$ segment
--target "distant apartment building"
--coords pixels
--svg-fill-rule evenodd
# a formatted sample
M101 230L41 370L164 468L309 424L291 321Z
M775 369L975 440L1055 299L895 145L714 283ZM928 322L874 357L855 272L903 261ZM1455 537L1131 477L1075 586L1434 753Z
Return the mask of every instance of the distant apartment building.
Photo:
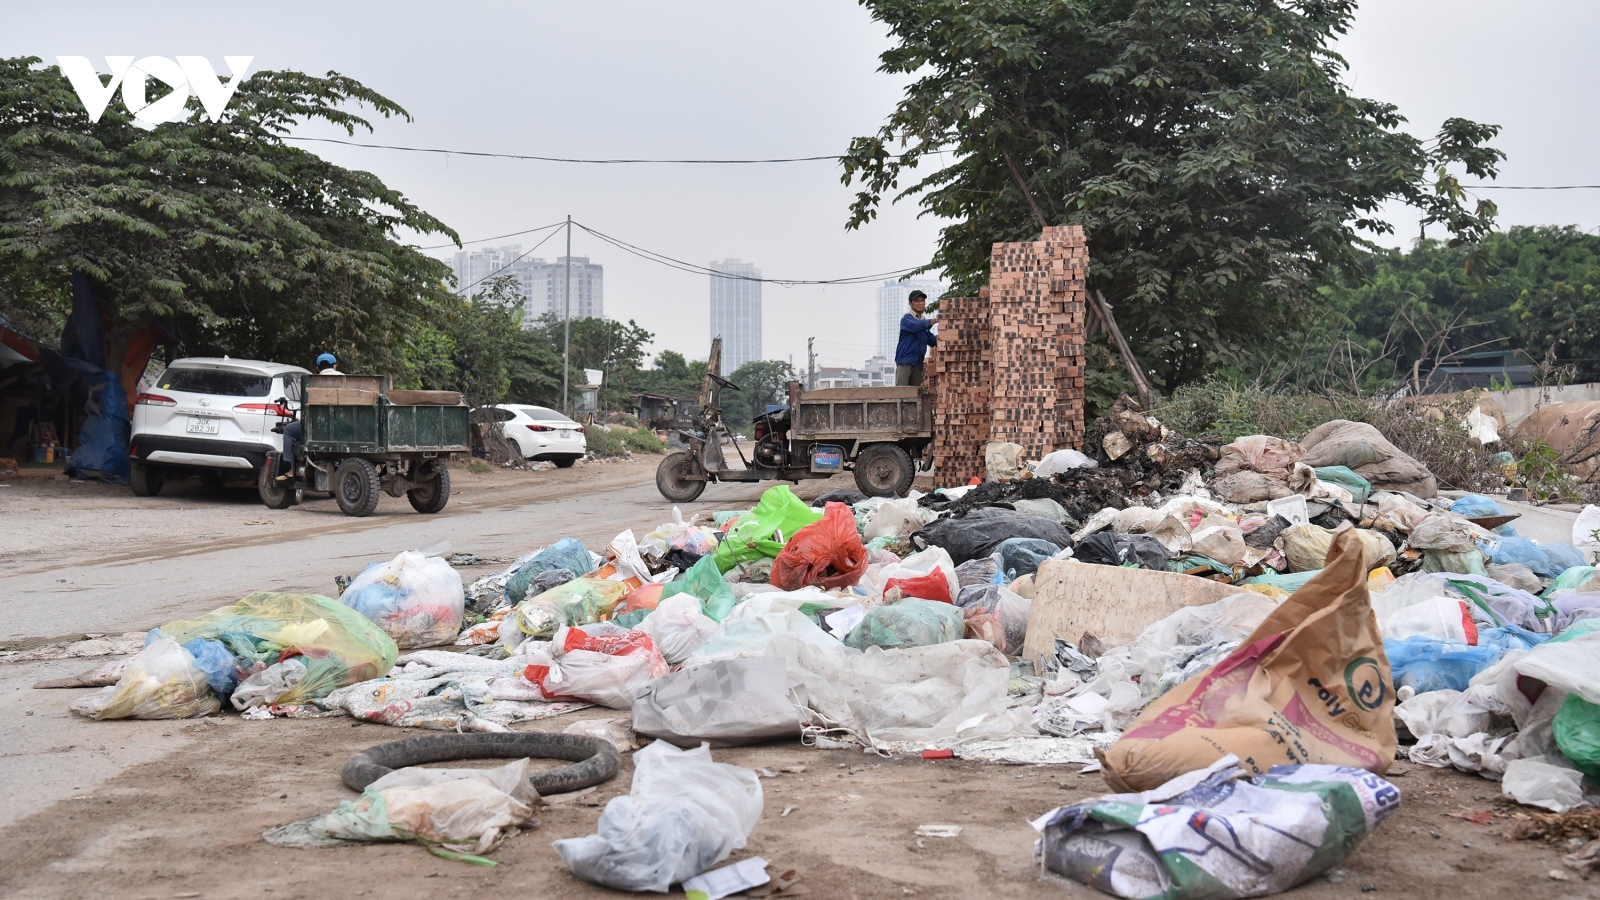
M868 360L860 367L836 367L818 366L816 376L815 388L875 387L895 385L895 367L892 358L877 356Z
M877 290L877 355L893 360L899 335L899 324L902 316L909 311L907 299L912 291L921 290L927 295L930 301L938 299L946 288L943 284L935 280L921 279L913 279L902 281L887 281Z
M747 362L763 359L762 338L762 311L761 272L751 264L734 258L709 264L715 274L710 276L710 334L712 338L722 336L722 374L728 375Z
M567 257L557 257L553 262L538 258L522 257L520 244L455 253L454 264L458 293L464 295L481 293L489 277L504 274L514 278L524 307L523 325L527 328L546 313L561 316L567 300L566 289ZM572 281L570 314L572 318L604 318L603 299L603 266L592 262L586 257L572 257L570 266Z

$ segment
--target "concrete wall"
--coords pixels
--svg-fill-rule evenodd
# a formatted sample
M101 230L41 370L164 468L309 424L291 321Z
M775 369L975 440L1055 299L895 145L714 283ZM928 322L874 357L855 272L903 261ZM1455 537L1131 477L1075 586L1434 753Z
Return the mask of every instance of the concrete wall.
M1546 402L1577 402L1600 401L1600 382L1560 387L1537 388L1533 387L1487 392L1499 405L1506 418L1508 426L1513 429L1522 419L1531 414L1535 407Z

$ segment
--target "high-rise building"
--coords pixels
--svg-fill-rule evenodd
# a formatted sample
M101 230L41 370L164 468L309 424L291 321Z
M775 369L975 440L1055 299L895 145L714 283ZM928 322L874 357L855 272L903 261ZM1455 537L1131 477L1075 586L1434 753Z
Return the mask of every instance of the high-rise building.
M763 359L761 272L751 264L735 259L729 259L719 262L713 261L709 266L716 274L710 275L710 337L722 336L722 374L730 374L744 363Z
M901 281L887 281L877 290L877 355L893 360L899 336L899 324L902 317L908 310L907 299L912 290L922 290L931 301L938 299L945 289L944 285L936 280L920 279L912 279Z
M482 293L490 276L503 275L514 277L524 308L523 324L526 328L547 313L560 317L567 301L566 290L567 257L559 257L554 261L522 256L520 244L470 251L460 251L455 254L453 265L457 281L457 292L464 296ZM570 314L572 318L603 318L603 266L592 262L586 257L573 257L571 261L572 289Z

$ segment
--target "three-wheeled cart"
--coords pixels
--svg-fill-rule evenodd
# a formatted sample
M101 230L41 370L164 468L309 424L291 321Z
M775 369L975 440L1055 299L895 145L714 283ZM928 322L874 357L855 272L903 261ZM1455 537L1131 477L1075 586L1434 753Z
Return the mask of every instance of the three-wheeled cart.
M450 492L448 461L470 455L469 410L457 392L392 390L388 376L336 375L303 375L301 394L303 401L298 413L304 429L296 469L291 480L279 482L279 454L270 453L258 479L258 491L265 506L279 510L299 502L304 491L331 493L346 516L366 516L375 511L381 491L397 498L404 494L419 513L437 513L446 506Z

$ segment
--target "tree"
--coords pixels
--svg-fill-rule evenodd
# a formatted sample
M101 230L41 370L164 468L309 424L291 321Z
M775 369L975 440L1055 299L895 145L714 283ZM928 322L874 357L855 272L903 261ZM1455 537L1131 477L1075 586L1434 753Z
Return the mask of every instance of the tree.
M1435 140L1424 142L1400 130L1404 120L1393 105L1352 96L1343 82L1346 64L1330 47L1352 22L1352 0L862 0L897 42L881 56L881 70L914 78L890 119L875 134L854 139L844 162L843 182L861 185L847 227L861 227L924 160L943 164L893 197L917 196L924 211L949 220L929 268L948 272L955 292L973 293L985 280L992 243L1032 239L1040 231L1032 205L1052 224L1083 224L1090 240L1090 288L1104 290L1142 363L1165 387L1179 385L1291 328L1311 307L1316 287L1330 270L1358 276L1364 237L1391 231L1378 216L1381 204L1397 200L1420 209L1424 226L1444 226L1454 242L1474 242L1488 232L1496 209L1491 202L1469 204L1455 172L1490 178L1503 154L1485 145L1498 128L1459 119L1447 119Z
M447 266L398 241L397 232L456 234L369 173L344 169L285 142L287 134L310 121L328 122L350 133L371 125L349 108L365 106L383 117L409 117L403 108L354 80L333 72L322 78L291 71L260 71L241 84L220 123L198 115L198 100L189 99L190 119L143 130L115 103L93 124L66 78L34 57L0 59L0 313L32 323L60 322L69 303L69 276L80 271L91 279L98 302L110 315L113 366L128 333L153 320L177 336L186 349L306 363L319 350L331 350L355 370L401 371L403 350L450 297Z
M724 388L723 397L724 418L730 428L741 428L747 426L758 416L764 413L768 405L781 402L785 384L797 378L787 361L754 360L742 364L727 378L741 389L736 393Z
M596 369L606 373L600 394L601 409L619 409L629 401L629 385L644 362L645 348L654 336L631 320L626 323L597 318L570 319L570 385L584 384L584 369ZM556 379L561 378L559 361L566 336L562 319L548 312L536 321L532 328L536 341L557 356Z
M469 405L476 407L492 405L506 400L518 361L517 348L521 340L522 303L515 277L499 276L486 281L483 292L467 300L457 298L441 306L439 324L424 325L415 332L403 356L407 368L402 380L412 387L460 391Z
M705 370L705 361L689 361L679 351L663 350L657 356L653 367L639 372L633 381L639 391L681 398L692 398L698 395Z

